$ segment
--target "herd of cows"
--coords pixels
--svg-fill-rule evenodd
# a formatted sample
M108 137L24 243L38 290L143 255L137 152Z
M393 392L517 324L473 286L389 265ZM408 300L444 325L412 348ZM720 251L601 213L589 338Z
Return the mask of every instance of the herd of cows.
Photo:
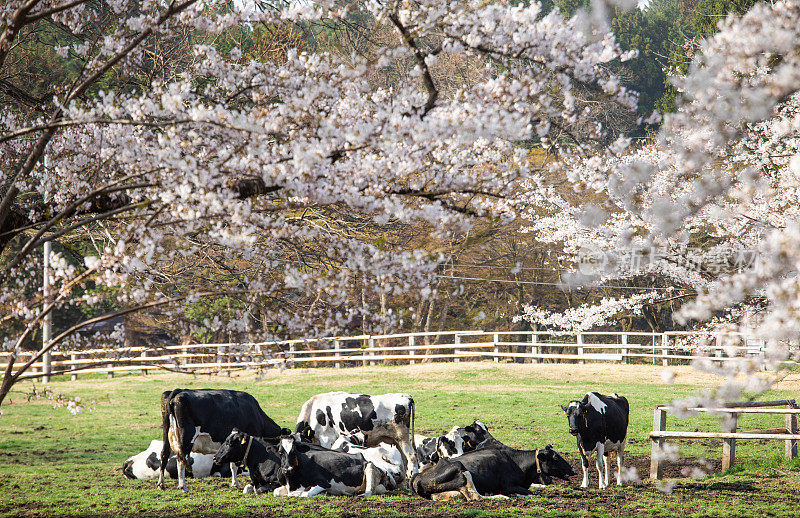
M231 476L231 487L238 487L238 475L248 473L251 481L243 492L257 494L269 491L276 495L308 497L323 493L334 495L381 494L405 485L415 494L428 499L441 500L464 497L469 500L498 495L530 495L533 487L550 484L554 478L567 480L575 471L552 446L530 450L516 450L495 439L481 421L453 429L439 437L426 437L414 434L414 398L405 394L363 395L335 392L315 395L302 406L294 432L280 426L267 416L253 396L241 391L176 389L161 394L163 440L153 440L147 450L126 460L121 471L131 479L158 479L159 488L165 489L165 474L178 480L178 488L188 491L186 477ZM595 452L600 489L608 486L610 457L617 456L616 484L621 485L623 456L630 408L625 397L590 392L582 399L561 407L566 413L570 433L576 437L583 470L582 488L588 486L589 457Z

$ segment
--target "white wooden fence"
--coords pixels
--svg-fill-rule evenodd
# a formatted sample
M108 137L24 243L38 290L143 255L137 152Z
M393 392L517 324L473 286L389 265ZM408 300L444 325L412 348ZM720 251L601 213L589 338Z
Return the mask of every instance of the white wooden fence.
M469 330L437 332L347 336L318 339L302 339L274 342L198 344L110 349L89 349L52 352L51 375L70 374L75 380L78 373L107 373L112 377L114 372L161 370L184 372L229 372L233 370L327 366L344 367L383 364L411 364L435 361L458 361L579 362L653 363L665 366L705 358L723 362L763 356L764 342L748 337L695 332L648 333L644 332L605 332L557 333L550 331L505 331L491 332ZM36 378L44 376L42 362L37 362L21 378ZM29 360L36 351L22 351L15 362L17 366ZM6 364L10 353L0 353L0 365ZM796 349L797 343L788 345Z

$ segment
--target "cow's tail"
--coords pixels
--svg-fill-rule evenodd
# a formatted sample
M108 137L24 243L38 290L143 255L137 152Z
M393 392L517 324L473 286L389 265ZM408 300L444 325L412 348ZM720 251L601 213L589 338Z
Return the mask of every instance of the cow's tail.
M169 440L170 416L170 401L176 392L177 390L167 391L162 393L161 400L162 430L162 437L163 445L162 445L160 470L163 476L171 451ZM161 480L163 486L163 477Z
M417 447L415 441L415 404L413 399L410 395L409 400L409 406L411 425L411 443L412 447L415 452L417 451Z

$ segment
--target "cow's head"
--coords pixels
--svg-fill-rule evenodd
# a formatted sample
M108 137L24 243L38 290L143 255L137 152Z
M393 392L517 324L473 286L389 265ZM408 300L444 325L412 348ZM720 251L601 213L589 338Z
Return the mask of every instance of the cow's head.
M453 427L446 435L436 438L436 448L435 453L437 457L435 461L432 454L431 459L434 462L438 461L438 457L445 458L456 457L462 455L464 452L464 428L458 427Z
M280 443L279 454L281 459L281 463L279 476L279 480L282 484L286 483L299 467L300 463L299 458L300 454L308 452L310 448L309 444L299 441L295 435L280 437Z
M547 484L551 483L553 477L567 480L570 476L575 475L574 469L551 445L547 445L544 449L537 450L537 463L540 470L541 478L543 484Z
M437 446L437 450L442 457L454 457L470 451L474 451L477 447L487 439L492 437L487 428L480 420L475 420L473 423L464 427L455 427L444 436L440 438L440 442Z
M244 456L247 449L247 444L250 439L249 435L234 428L225 441L224 441L215 455L213 461L214 464L219 466L225 463L240 463L244 460Z
M569 431L570 434L577 436L579 432L579 424L582 419L584 419L585 412L587 411L588 404L578 401L571 401L568 406L561 405L562 410L566 413L568 421Z
M301 441L309 443L313 443L315 433L313 429L308 422L304 421L297 423L294 434L299 437ZM288 433L283 435L289 435Z
M463 430L464 450L465 452L472 451L477 448L480 443L491 437L486 426L481 421L476 419L471 425L466 426Z

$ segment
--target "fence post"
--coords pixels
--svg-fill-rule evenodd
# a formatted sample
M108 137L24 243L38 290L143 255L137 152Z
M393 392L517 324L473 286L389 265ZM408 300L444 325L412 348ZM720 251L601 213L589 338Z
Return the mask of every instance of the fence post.
M72 373L70 377L71 381L75 381L78 379L78 375L76 373ZM71 354L70 356L70 360L74 362L75 361L77 360L77 355L75 354ZM77 366L73 363L70 367L74 369Z
M415 336L411 335L408 340L409 346L410 347L416 346L415 345L416 341L415 340ZM415 355L415 351L413 349L409 349L408 353L411 358ZM416 363L414 359L410 359L408 363L412 365Z
M339 369L340 367L341 369L341 364L338 358L340 355L340 341L338 340L334 340L334 355L337 359L334 363L335 368Z
M785 458L790 459L797 458L798 453L797 440L793 439L785 440ZM785 425L787 433L794 434L798 433L797 420L797 414L785 414ZM795 408L790 404L786 404L787 408Z
M499 353L499 348L498 344L499 340L499 334L494 332L493 337L493 341L494 345L493 350L495 354ZM495 363L499 363L499 358L498 356L494 356L494 361Z
M583 349L584 341L584 337L582 333L578 333L577 336L577 352L578 356L583 356L584 354L584 347ZM585 360L581 359L578 363L585 364Z
M294 343L290 343L288 354L288 358L287 363L289 363L288 368L290 368L294 367L294 359L295 345Z
M668 346L669 342L668 341L668 337L667 333L662 333L662 347L663 345L662 354L662 365L666 367L669 365L668 355L669 351Z
M459 345L461 344L461 336L455 333L454 338L454 345L458 346ZM460 363L460 358L456 356L454 359L454 363ZM455 350L454 348L454 352L455 354Z
M370 351L370 358L374 358L375 354L374 350L375 346L375 340L371 335L368 340L368 348ZM369 364L371 366L375 366L376 364L377 363L373 360L375 359L370 359Z
M113 370L109 370L107 373L107 378L111 379L112 378L114 377L114 372ZM110 369L114 368L113 367L113 363L110 363L106 366Z
M140 357L145 358L149 355L148 354L147 349L143 350L140 356ZM148 370L146 369L142 369L142 373L143 375L147 375L148 374Z
M531 334L531 344L538 344L538 336L535 332ZM532 345L531 348L531 352L535 354L540 354L540 347L537 345ZM539 362L539 358L531 358L531 363L535 363L534 364Z
M652 333L651 336L652 356L652 364L655 365L656 363L656 344L655 333Z
M627 347L623 347L621 350L622 355L621 358L621 362L622 364L626 364L628 363L628 359L627 355L629 351ZM628 344L628 335L624 333L621 336L621 343L623 346L627 346Z
M659 438L651 437L651 453L650 478L654 480L660 480L663 474L661 458L662 454L661 450L665 442L663 438ZM666 409L657 406L654 411L653 427L653 431L666 431Z
M722 469L723 472L731 468L735 462L735 457L736 439L723 439L723 446ZM737 426L738 414L734 413L730 413L728 419L724 419L722 424L723 432L736 432Z

